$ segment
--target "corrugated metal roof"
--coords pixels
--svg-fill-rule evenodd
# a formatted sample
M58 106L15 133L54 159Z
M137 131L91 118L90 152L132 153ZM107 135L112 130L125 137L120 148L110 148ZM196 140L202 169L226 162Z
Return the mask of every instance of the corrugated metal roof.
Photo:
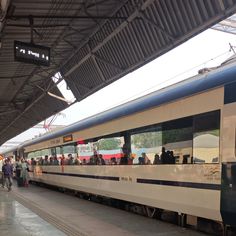
M124 75L168 51L224 18L234 13L236 8L236 0L232 1L224 0L220 1L190 0L141 0L139 1L125 1L123 5L112 15L115 17L124 16L128 19L110 20L105 22L100 27L97 32L89 37L86 42L81 44L67 61L61 66L61 71L77 99L80 100Z
M61 95L51 80L51 76L60 71L73 93L79 101L124 75L168 51L219 21L236 12L236 0L113 0L11 0L6 15L0 13L0 39L1 43L0 58L0 144L56 112L66 108L67 104L48 96L46 91L54 89L54 93ZM51 67L46 67L20 63L14 61L13 44L14 40L30 42L32 27L34 43L51 47Z

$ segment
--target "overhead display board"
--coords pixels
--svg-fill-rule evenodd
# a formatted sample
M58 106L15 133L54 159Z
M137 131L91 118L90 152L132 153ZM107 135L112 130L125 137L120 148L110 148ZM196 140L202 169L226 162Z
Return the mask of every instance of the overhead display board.
M73 137L71 133L70 135L63 136L63 141L64 143L67 142L73 141Z
M14 41L14 53L15 61L19 61L27 63L35 64L37 65L50 66L50 49L51 48L40 45L38 45L31 43L27 43L18 41Z

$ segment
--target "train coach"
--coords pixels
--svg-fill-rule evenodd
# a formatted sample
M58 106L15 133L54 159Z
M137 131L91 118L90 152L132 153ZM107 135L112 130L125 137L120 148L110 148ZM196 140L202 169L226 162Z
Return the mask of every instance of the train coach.
M234 61L230 61L222 66L142 97L80 121L60 130L42 136L33 140L26 142L19 147L16 155L24 155L27 159L44 157L45 155L57 157L70 153L80 158L81 165L39 165L31 166L30 177L31 181L48 184L98 196L120 200L145 206L149 209L164 209L169 211L176 212L184 218L188 224L196 225L205 219L234 227L236 226L236 65ZM109 152L109 157L103 165L97 165L87 158L95 153L105 155ZM163 161L163 148L172 155L171 161ZM140 162L143 154L148 162ZM124 157L131 161L121 161ZM161 157L157 163L156 157Z

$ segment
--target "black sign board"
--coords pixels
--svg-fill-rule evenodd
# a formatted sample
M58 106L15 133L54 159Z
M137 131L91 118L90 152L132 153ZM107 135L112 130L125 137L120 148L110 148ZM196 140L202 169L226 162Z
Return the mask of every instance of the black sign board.
M14 52L15 60L18 61L29 63L33 64L46 66L50 66L50 48L45 46L37 45L31 43L27 43L18 41L14 41Z
M63 141L64 143L67 142L73 141L73 137L71 133L70 135L63 136Z

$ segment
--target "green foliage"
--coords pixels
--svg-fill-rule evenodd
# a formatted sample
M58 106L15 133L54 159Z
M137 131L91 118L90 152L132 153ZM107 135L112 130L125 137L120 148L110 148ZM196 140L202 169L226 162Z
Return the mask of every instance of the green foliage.
M149 148L153 147L160 146L162 142L161 132L145 132L147 133L143 133L137 134L132 136L131 141L132 139L132 144L137 148Z
M98 144L99 150L108 150L119 149L121 145L121 140L117 138L106 138L108 139L103 139L99 140Z
M162 132L163 145L168 144L166 143L171 143L183 141L192 140L192 127L187 127L189 128L176 129L168 130L164 130L166 131Z
M144 133L136 134L132 136L132 144L137 148L150 148L164 145L168 143L180 142L181 141L192 140L192 129L190 126L189 128L175 129L169 130L165 130L161 132L148 132Z
M194 134L194 137L196 137L200 135L206 134L210 134L215 136L218 137L220 136L220 130L219 129L215 129L215 130L204 131L200 132Z

